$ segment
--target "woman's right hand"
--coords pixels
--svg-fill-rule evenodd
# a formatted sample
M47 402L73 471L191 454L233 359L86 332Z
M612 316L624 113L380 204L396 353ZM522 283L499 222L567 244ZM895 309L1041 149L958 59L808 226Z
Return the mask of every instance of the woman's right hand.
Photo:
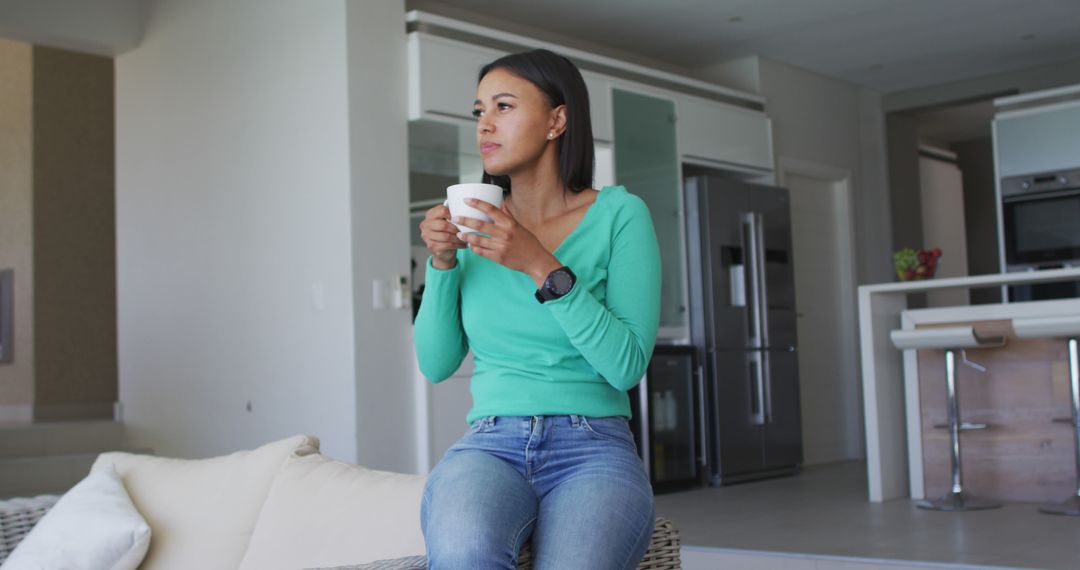
M420 233L428 249L433 255L433 265L438 269L452 269L456 264L456 250L467 247L467 243L457 238L457 234L460 230L448 220L451 214L448 207L440 204L429 209L420 225Z

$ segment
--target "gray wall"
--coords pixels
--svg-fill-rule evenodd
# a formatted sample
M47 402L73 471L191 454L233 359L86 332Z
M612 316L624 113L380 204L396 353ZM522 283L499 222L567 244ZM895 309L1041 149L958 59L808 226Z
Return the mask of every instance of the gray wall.
M920 177L918 147L919 141L916 123L911 118L899 113L891 113L886 116L888 164L891 212L892 236L892 251L907 248L919 249L923 247Z

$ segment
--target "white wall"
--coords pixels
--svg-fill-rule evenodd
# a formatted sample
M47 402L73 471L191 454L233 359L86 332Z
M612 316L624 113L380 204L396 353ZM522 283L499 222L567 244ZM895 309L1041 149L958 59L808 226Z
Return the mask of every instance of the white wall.
M281 0L159 0L145 2L144 43L116 59L118 308L120 393L124 419L134 442L166 455L203 456L251 447L295 433L319 435L325 453L347 460L358 459L355 335L377 333L363 325L354 328L353 258L350 213L354 191L395 191L358 185L364 178L349 168L378 158L357 159L349 141L358 124L350 115L346 6L344 1L296 2ZM392 227L392 216L368 216L374 226ZM368 116L387 109L357 109Z
M953 163L920 155L919 166L923 247L927 249L940 248L943 253L934 276L940 278L969 276L966 232L963 177L959 167ZM971 303L968 289L927 292L927 307L941 307L967 305Z

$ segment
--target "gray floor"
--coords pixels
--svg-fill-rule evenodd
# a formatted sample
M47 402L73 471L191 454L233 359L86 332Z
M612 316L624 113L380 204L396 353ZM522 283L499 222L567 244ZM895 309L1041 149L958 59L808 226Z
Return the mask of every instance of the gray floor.
M908 499L876 504L867 502L865 469L863 462L845 462L808 468L796 476L718 488L705 488L656 496L657 515L671 518L678 526L683 544L706 547L932 563L1051 569L1080 569L1080 518L1038 514L1037 505L1013 503L991 511L952 513L918 510Z

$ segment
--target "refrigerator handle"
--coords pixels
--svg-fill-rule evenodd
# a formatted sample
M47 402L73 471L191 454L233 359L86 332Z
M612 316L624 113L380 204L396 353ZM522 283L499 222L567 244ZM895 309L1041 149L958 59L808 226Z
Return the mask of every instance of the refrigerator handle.
M761 364L762 351L751 351L747 353L748 359L748 365L751 370L750 377L752 384L752 398L750 403L751 409L751 421L752 425L764 425L766 422L763 403L764 395L764 385L763 370Z
M753 211L742 214L743 219L742 232L744 262L746 267L746 276L749 283L747 289L750 295L747 304L749 311L747 318L749 348L762 348L761 329L760 278L759 262L761 257L758 247L757 231L757 216Z
M764 216L760 213L755 213L755 237L757 255L756 266L758 273L757 282L759 289L756 295L756 301L758 304L760 348L769 348L768 305L766 259L766 246L764 236ZM760 365L761 372L764 415L764 423L772 423L771 368L769 354L762 354Z
M761 351L761 357L762 383L763 407L764 423L773 423L772 407L770 355L768 351Z
M755 213L750 214L753 218L753 236L754 269L756 273L756 289L754 299L758 316L758 326L759 348L769 348L768 329L768 310L766 264L766 247L763 230L764 224L763 214Z
M698 396L699 436L698 434L699 452L699 465L705 466L707 461L706 436L708 432L705 414L706 410L706 406L704 366L699 364L696 369Z

